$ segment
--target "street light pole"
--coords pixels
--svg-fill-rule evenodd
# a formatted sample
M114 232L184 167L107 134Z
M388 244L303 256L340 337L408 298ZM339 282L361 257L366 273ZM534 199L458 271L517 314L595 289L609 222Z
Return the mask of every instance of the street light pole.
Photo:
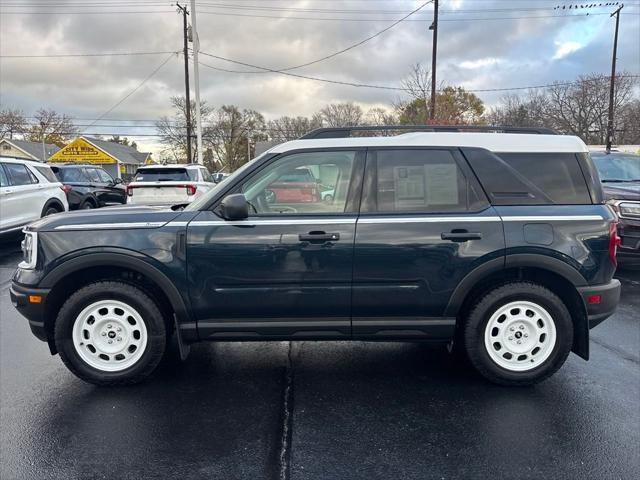
M622 5L612 13L611 17L615 16L616 18L613 50L612 67L610 81L610 91L607 128L606 152L610 153L612 145L614 129L614 112L615 90L616 62L618 37L620 12L625 5Z
M199 70L198 55L200 46L197 28L196 15L196 9L195 0L191 0L191 27L193 50L194 78L195 96L196 106L195 104L196 122L197 154L197 160L198 164L203 165L202 132L200 98L199 75Z
M183 50L185 65L185 83L186 101L185 110L186 124L187 146L187 163L192 163L191 134L190 89L189 81L188 54L188 35L187 18L188 12L186 6L182 6L177 3L177 8L183 13L183 26L184 46Z

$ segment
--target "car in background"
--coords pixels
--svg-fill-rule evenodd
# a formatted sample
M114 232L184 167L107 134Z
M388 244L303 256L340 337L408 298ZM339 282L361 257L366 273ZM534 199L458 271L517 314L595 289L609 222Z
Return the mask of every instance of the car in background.
M193 164L182 165L172 164L170 165L155 165L139 167L132 181L127 187L127 203L139 205L164 205L187 204L215 187L214 179L206 168L201 165Z
M619 217L618 232L621 239L617 254L620 264L626 266L640 266L640 155L612 151L611 153L601 152L591 152L592 159L599 173L607 203L611 205Z
M221 172L217 172L212 175L214 183L219 183L221 182L230 176L230 174L228 173Z
M0 157L0 235L18 231L28 224L43 217L68 210L68 203L61 184L48 165L37 162L7 157Z
M283 175L271 184L269 186L266 192L266 201L271 204L288 203L317 203L320 197L319 185L311 170L305 167L299 167Z
M113 179L104 169L98 166L86 164L51 164L51 168L55 175L63 185L63 189L67 196L70 210L83 209L90 209L108 206L126 204L126 191L120 178Z

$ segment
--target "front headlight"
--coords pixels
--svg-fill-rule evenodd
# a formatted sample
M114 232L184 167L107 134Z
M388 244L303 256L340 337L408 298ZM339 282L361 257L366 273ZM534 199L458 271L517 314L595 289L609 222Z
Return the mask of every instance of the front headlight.
M619 213L621 217L631 217L640 218L640 202L620 202L618 206Z
M24 269L35 269L37 260L37 233L25 231L25 236L21 244L22 248L23 256L23 261L19 264L19 268Z

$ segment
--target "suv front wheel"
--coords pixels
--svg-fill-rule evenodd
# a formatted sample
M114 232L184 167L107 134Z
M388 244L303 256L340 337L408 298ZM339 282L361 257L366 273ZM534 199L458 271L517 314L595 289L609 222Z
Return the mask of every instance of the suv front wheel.
M137 383L152 374L164 354L166 331L164 319L156 303L147 293L133 285L117 281L102 281L87 286L72 294L60 310L55 325L55 344L65 365L79 378L98 385L116 385Z
M518 282L502 285L492 290L478 300L471 309L464 327L464 342L466 352L472 364L484 377L496 383L506 385L528 385L536 383L549 377L563 365L571 349L573 338L573 327L571 317L565 305L555 293L540 285L527 282Z

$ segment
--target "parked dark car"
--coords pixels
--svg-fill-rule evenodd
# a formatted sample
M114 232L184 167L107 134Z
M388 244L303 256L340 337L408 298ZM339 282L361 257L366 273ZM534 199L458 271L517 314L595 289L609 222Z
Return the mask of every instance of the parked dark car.
M40 220L27 227L23 261L13 277L10 293L14 305L28 320L32 332L80 378L99 385L133 384L151 375L163 356L169 335L174 335L184 358L191 343L199 341L311 340L427 341L447 343L467 356L473 366L487 379L505 385L528 385L549 377L562 366L571 350L584 359L589 359L589 330L613 314L619 300L620 282L614 279L617 246L616 215L604 201L601 184L585 144L578 137L544 134L534 129L521 129L514 133L454 133L449 125L444 131L381 137L348 137L352 129L322 129L301 139L276 146L237 170L232 176L183 209L135 206L57 215ZM269 188L299 166L322 173L322 182L334 188L332 201L272 204L268 200Z
M101 167L92 165L72 164L51 164L51 168L62 184L68 200L70 210L83 209L90 209L114 205L126 204L126 190L122 184L122 180L118 178L114 179Z
M618 233L621 238L621 243L618 249L618 258L622 266L640 266L640 155L612 152L608 154L603 152L592 152L592 157L603 185L603 189L606 200L614 209L619 216Z

